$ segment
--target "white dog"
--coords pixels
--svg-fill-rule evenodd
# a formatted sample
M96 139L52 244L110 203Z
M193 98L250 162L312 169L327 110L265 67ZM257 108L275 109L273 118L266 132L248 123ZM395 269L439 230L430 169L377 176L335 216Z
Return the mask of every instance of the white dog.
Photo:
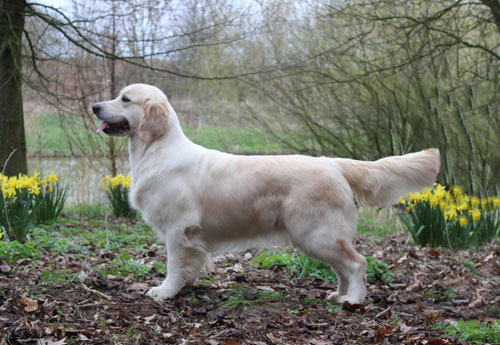
M132 180L130 203L141 211L144 218L166 242L168 255L168 275L161 285L150 290L147 294L157 300L174 297L185 284L194 282L207 258L207 254L246 240L278 238L287 240L311 256L330 264L339 277L338 291L327 297L339 302L362 303L366 295L366 259L353 248L352 242L356 231L357 211L356 202L362 206L388 205L395 202L401 195L433 185L440 169L439 150L432 149L400 156L389 157L372 162L347 159L293 155L285 156L246 156L229 154L207 149L193 143L184 135L175 112L162 91L155 87L143 84L134 84L124 88L116 99L95 104L92 111L104 123L97 129L111 135L129 135L129 156Z

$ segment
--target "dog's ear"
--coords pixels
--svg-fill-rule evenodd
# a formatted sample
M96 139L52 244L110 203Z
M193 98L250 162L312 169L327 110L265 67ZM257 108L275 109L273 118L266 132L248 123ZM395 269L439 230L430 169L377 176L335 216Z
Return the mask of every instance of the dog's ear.
M159 138L168 131L170 125L169 116L169 111L167 105L163 102L159 102L154 100L150 98L147 98L144 103L144 113L141 119L139 127L139 132L141 139L147 143L150 143Z

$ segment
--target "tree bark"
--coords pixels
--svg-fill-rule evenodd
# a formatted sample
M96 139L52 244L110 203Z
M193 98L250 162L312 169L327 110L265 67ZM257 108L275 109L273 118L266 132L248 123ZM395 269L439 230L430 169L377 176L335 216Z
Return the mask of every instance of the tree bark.
M9 176L21 173L27 173L26 144L24 127L22 97L22 66L21 43L24 25L24 17L26 5L26 0L18 0L14 1L2 1L0 5L0 173L5 168L4 173ZM7 165L5 164L9 156L14 151Z

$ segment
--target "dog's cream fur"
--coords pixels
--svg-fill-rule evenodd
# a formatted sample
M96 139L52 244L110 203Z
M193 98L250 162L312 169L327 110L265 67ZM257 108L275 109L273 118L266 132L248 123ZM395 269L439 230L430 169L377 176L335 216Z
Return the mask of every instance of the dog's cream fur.
M338 291L328 296L340 302L362 303L366 295L366 260L352 246L356 230L357 210L355 199L362 206L390 205L405 193L432 186L440 169L439 150L432 149L400 156L389 157L372 162L347 159L293 155L287 156L240 156L207 149L193 143L184 135L175 112L159 88L142 84L135 84L125 87L116 99L96 104L101 108L95 114L103 121L114 123L127 119L129 126L129 153L132 181L130 201L166 242L168 254L168 275L161 285L150 290L148 295L158 300L174 297L184 285L195 280L209 253L218 250L228 244L277 236L288 240L306 253L331 265L339 277Z

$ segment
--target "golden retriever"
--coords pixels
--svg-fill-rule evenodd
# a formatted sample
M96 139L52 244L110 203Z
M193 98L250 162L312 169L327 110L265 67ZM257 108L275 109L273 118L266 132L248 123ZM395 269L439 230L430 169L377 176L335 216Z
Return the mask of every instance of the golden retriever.
M354 304L363 303L366 295L366 259L353 248L357 217L357 203L362 206L390 205L409 192L432 186L440 170L440 157L437 149L384 158L373 162L348 159L294 155L280 156L248 156L229 154L205 148L193 143L184 135L175 112L162 91L154 86L135 83L124 88L116 99L93 104L93 112L104 123L97 129L109 135L125 135L129 137L129 156L132 181L129 197L131 204L141 212L143 217L166 242L168 257L168 274L162 284L149 290L148 295L158 300L174 297L184 285L194 282L210 253L250 240L278 238L288 241L309 255L330 264L339 277L338 290L327 298Z

